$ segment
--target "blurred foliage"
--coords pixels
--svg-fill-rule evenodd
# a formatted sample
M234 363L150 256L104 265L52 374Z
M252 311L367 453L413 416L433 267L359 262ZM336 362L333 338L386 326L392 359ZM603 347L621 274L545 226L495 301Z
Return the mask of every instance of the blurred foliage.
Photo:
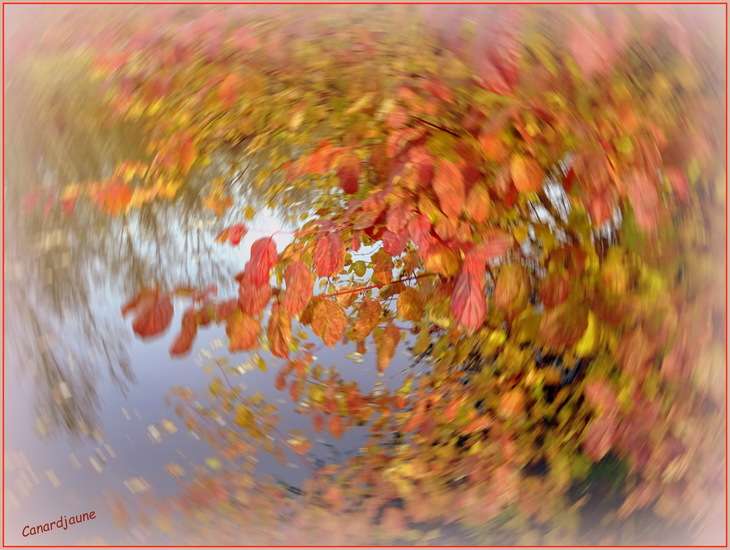
M234 177L244 165L267 206L280 206L297 226L292 243L280 252L271 237L254 241L246 268L236 277L238 295L226 300L185 287L142 289L126 308L138 336L154 336L170 325L173 294L191 297L173 354L188 352L200 325L225 323L231 350L266 350L281 361L260 364L312 420L314 432L326 429L336 438L359 426L368 426L370 440L349 463L317 469L294 498L277 485L252 478L248 459L257 444L280 458L290 451L307 458L308 435L278 433L274 407L216 378L210 385L210 407L198 406L190 390L175 390L178 413L228 460L227 468L190 476L182 495L156 508L155 527L173 534L175 512L200 519L187 541L232 535L245 523L247 544L438 542L446 525L477 543L561 544L592 541L581 515L601 498L579 487L606 485L616 495L603 518L616 528L601 534L603 544L659 540L634 521L646 517L702 533L722 479L725 388L725 312L722 301L725 185L723 154L721 45L715 27L696 21L705 12L662 6L489 7L439 6L218 7L206 8L151 7L105 24L102 18L62 45L70 62L103 100L94 113L103 128L136 128L141 152L119 161L101 180L79 179L58 190L55 204L71 215L78 199L116 216L185 191L188 178L230 151L237 151L225 176L212 178L200 200L217 217L231 209ZM416 364L403 386L364 394L339 368L317 364L315 339L330 347L354 341L367 366L385 372L407 332L416 336L412 353L427 360ZM31 67L54 54L51 40L31 54ZM212 427L208 419L231 416L225 427ZM232 216L240 232L250 210ZM82 99L66 116L85 110ZM304 200L308 211L288 211ZM37 147L54 147L55 137Z

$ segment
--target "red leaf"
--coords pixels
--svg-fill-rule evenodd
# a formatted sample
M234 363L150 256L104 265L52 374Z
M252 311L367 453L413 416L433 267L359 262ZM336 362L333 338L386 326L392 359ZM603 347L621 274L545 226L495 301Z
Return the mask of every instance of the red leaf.
M474 257L478 258L485 263L501 257L512 248L514 241L513 236L509 233L499 230L489 230L482 233L483 242L475 248L472 253Z
M433 182L433 187L438 197L441 209L449 218L457 218L460 214L465 201L465 188L462 174L458 167L451 162L442 160L438 165Z
M393 129L397 129L405 126L408 121L409 115L408 111L405 107L401 106L397 106L392 110L391 110L386 120L386 124L389 128Z
M289 356L289 346L291 339L291 320L288 314L282 309L278 303L275 303L272 308L271 316L267 331L267 336L271 353L275 356L287 359Z
M486 297L484 291L484 277L485 269L484 264L472 258L467 258L461 272L457 278L451 302L451 308L457 321L472 331L479 329L483 325L486 313Z
M408 238L407 231L403 230L398 233L394 233L390 231L386 231L383 235L382 239L383 243L383 248L390 256L398 256L404 252Z
M192 309L188 309L183 315L181 331L170 350L170 355L178 356L187 354L190 350L197 333L197 313Z
M409 234L414 243L420 248L425 249L431 244L432 240L430 232L431 228L431 224L429 220L426 216L421 214L411 219L408 225Z
M252 284L248 276L244 275L240 282L239 291L239 304L243 312L251 315L255 315L261 312L265 307L271 297L272 293L271 287L268 283L258 286Z
M261 286L269 282L269 274L271 267L275 264L277 257L276 246L272 238L266 237L255 241L251 248L251 253L250 258L246 265L245 271L250 282L257 286Z
M434 160L432 156L428 154L427 149L423 146L416 146L410 150L409 155L412 165L412 169L416 176L416 180L419 186L424 189L428 187L433 178L434 170Z
M315 413L312 418L314 431L319 433L323 431L325 416L320 413Z
M341 240L339 233L330 233L318 241L315 247L314 256L314 264L317 274L321 277L327 277L335 275L343 269L344 265L345 248L344 244Z
M286 290L284 300L285 309L291 316L295 316L303 310L313 295L314 279L310 269L300 261L295 261L288 266L285 272Z
M137 306L138 313L134 320L132 325L134 332L143 338L155 336L161 333L167 329L171 321L173 314L173 308L172 303L168 295L161 295L158 291L149 296L145 297Z
M227 317L226 332L229 339L229 351L233 352L242 350L244 351L253 349L257 345L260 329L260 325L258 320L252 316L243 312L238 308Z
M349 153L341 156L337 169L337 173L340 180L340 184L344 192L350 194L356 193L359 187L359 178L361 170L361 159L354 153Z
M394 203L388 212L386 220L386 226L388 230L394 233L397 233L406 227L414 212L414 209L410 201L402 200Z
M144 289L138 293L138 294L122 307L122 315L125 316L131 311L137 308L140 303L145 303L156 296L159 291L157 290L152 290Z
M234 299L231 299L215 304L214 309L214 315L216 320L218 321L226 319L235 311L239 309L239 305L238 301Z
M215 240L222 243L228 241L232 245L238 245L242 239L248 233L248 228L243 224L237 224L225 229L218 234Z
M406 128L396 132L389 137L387 145L387 155L390 157L395 157L406 151L411 146L416 142L420 141L423 136L419 131L412 128Z

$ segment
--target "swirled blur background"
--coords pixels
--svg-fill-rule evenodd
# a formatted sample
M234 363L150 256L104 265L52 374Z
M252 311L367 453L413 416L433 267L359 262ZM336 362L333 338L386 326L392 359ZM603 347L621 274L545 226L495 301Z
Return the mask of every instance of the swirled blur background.
M726 534L725 61L723 6L37 6L5 5L4 10L4 530L8 545L297 544L722 544ZM97 520L24 538L21 530L94 509ZM260 308L249 312L254 272L273 276ZM272 235L276 253L269 260L253 244ZM314 276L297 312L291 294ZM297 262L307 276L286 271Z

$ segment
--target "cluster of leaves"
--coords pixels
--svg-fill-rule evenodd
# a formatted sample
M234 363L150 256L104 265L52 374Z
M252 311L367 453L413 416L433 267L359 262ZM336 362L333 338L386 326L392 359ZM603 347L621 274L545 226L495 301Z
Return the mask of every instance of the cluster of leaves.
M678 11L648 7L517 8L463 6L452 8L381 7L277 12L207 11L195 20L174 12L163 27L112 37L113 47L100 51L97 64L114 117L142 124L150 132L144 182L176 181L224 147L242 143L250 155L266 148L269 163L256 178L273 200L285 200L287 187L314 185L323 190L314 215L282 252L270 236L253 242L236 297L223 301L196 294L170 353L189 352L199 326L224 322L232 351L267 350L282 361L274 383L296 402L306 398L315 432L327 427L333 437L367 423L372 437L361 455L329 481L323 508L382 523L389 537L411 536L409 525L454 521L478 531L488 521L506 521L517 531L536 522L558 537L575 531L578 507L566 495L609 452L627 460L634 478L618 517L652 506L655 514L670 521L691 521L707 511L703 495L715 482L713 467L722 463L714 438L723 429L713 414L724 400L721 353L725 314L699 288L709 272L705 258L693 266L693 256L707 257L712 231L723 232L716 216L702 217L724 199L719 130L711 122L720 108L712 78L699 62L712 57L710 40L684 26ZM385 372L406 332L416 335L413 353L429 355L431 369L409 376L402 388L365 394L334 367L328 369L314 361L311 333L328 347L354 341L360 354L375 346L375 369ZM142 336L156 335L169 326L173 308L166 293L144 290L129 307L138 309L133 329ZM253 414L234 390L221 406L236 413L241 428L254 429ZM217 181L208 198L222 214L227 206L224 187ZM100 196L104 206L115 212L121 195L116 187ZM246 229L235 225L218 238L238 245ZM373 493L398 501L399 507L371 507ZM693 356L700 343L706 357ZM289 447L306 453L300 441ZM397 446L387 438L400 433Z

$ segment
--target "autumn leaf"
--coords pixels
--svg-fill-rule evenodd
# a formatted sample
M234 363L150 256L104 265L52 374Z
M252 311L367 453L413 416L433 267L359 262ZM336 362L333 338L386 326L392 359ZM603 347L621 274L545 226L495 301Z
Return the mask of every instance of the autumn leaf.
M659 198L656 185L645 171L637 171L630 174L626 180L626 186L629 199L633 208L636 221L640 228L645 231L653 231L656 227L657 221L659 214Z
M398 233L394 233L388 230L386 230L382 238L383 246L383 250L393 257L398 256L404 252L408 241L408 234L404 229Z
M238 301L242 311L251 315L255 315L264 310L272 295L272 290L268 280L265 284L259 285L254 285L250 280L248 274L244 273L239 285L239 297Z
M588 324L588 313L585 307L581 307L571 304L572 300L564 302L558 306L545 312L541 320L539 330L540 338L548 348L558 351L564 350L577 343L585 332Z
M260 331L260 325L257 319L239 309L235 309L226 319L226 333L229 339L229 352L250 350L255 348L258 342L258 338Z
M561 273L551 273L541 283L538 291L541 301L545 307L549 309L555 307L563 302L567 299L570 289L570 279L567 273L563 272Z
M406 321L415 322L420 321L424 314L423 307L423 301L418 291L415 288L407 287L400 292L397 302L397 307L398 317Z
M347 318L343 309L335 301L327 299L318 299L314 309L313 318L311 326L315 334L320 337L327 346L332 347L339 341L347 326Z
M476 258L485 263L502 257L511 249L514 244L514 237L508 232L496 229L489 229L481 233L483 241L470 253L472 257Z
M486 297L484 291L484 281L485 269L484 264L468 257L456 281L451 301L451 308L457 322L471 331L477 330L483 325L486 313Z
M583 449L587 457L594 462L598 462L610 451L614 444L616 436L616 427L614 419L610 417L604 417L592 422L584 432L582 444Z
M378 371L382 372L386 370L391 360L395 353L400 337L400 331L392 322L388 322L385 329L376 328L373 337L375 342L377 359L376 363Z
M103 194L103 208L111 215L116 216L126 209L130 203L133 195L132 190L126 183L118 182L112 182L105 187Z
M215 240L221 243L229 242L232 245L238 245L242 239L248 232L248 228L243 224L236 224L225 229L218 234Z
M275 356L287 359L289 356L289 345L291 341L291 319L287 313L282 309L277 302L272 307L270 320L267 331L267 336L272 354Z
M449 161L441 160L437 166L433 181L433 188L438 198L441 209L449 218L458 218L464 205L466 196L464 183L462 174L458 167Z
M513 154L510 163L510 174L516 189L520 192L534 192L539 191L542 187L544 177L543 170L534 158L518 154Z
M448 278L452 277L457 274L461 266L461 259L457 250L444 244L439 243L428 247L426 251L422 251L422 255L425 267L430 271Z
M331 415L329 423L329 431L333 437L337 439L341 439L343 431L344 426L341 417L338 415Z
M388 212L386 219L386 226L389 231L393 233L397 233L406 228L408 223L414 212L413 205L408 201L402 200L394 203Z
M285 271L286 291L284 297L284 303L286 311L292 316L299 314L306 306L312 296L314 285L314 279L310 269L300 261L295 261L290 264Z
M314 266L319 277L327 277L335 275L343 269L344 265L345 247L340 237L339 233L329 233L317 241L314 253Z
M149 293L145 293L133 307L136 311L136 316L132 324L133 331L144 339L158 335L167 329L172 319L173 313L173 306L169 296L158 291ZM125 309L130 309L128 305Z
M488 219L491 208L491 200L488 191L482 186L478 184L471 189L466 200L466 211L473 221L479 223L483 223Z
M239 94L240 84L239 76L235 73L230 73L221 83L219 89L219 96L224 106L228 109L232 107Z
M354 153L347 153L340 158L337 168L337 172L340 182L341 187L345 193L352 194L357 192L359 185L359 178L361 170L361 159Z
M513 264L503 265L500 271L495 284L494 297L494 302L496 307L508 313L519 311L526 305L529 297L529 278L523 266Z
M191 308L186 311L183 316L181 331L170 349L170 354L174 356L179 356L187 354L190 350L197 333L197 312Z
M381 306L377 300L367 297L363 301L360 305L358 311L358 318L349 334L349 339L357 341L364 340L380 322Z
M276 246L272 238L266 237L256 241L252 244L250 258L246 265L245 272L250 282L254 285L261 286L269 282L269 275L271 268L275 263L277 258Z

